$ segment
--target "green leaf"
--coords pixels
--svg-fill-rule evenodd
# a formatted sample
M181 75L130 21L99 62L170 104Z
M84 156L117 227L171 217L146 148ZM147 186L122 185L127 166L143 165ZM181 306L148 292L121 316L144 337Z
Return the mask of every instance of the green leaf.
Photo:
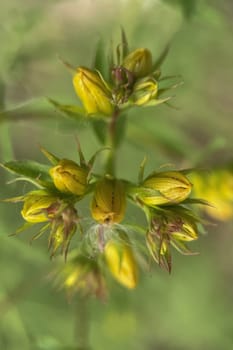
M0 164L2 167L9 171L13 173L33 179L40 184L48 183L52 183L51 179L49 175L49 166L30 160L21 160L19 161L11 161L4 164Z
M85 110L81 107L74 105L65 105L61 104L54 100L49 98L47 98L47 101L55 107L55 109L62 113L65 116L77 121L82 121L86 118L86 114Z

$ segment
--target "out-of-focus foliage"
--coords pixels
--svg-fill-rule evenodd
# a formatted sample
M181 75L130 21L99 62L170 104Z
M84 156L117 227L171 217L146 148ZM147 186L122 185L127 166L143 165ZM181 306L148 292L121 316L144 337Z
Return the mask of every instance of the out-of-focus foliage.
M232 1L126 1L112 2L101 0L97 2L80 0L36 2L31 0L22 0L19 7L18 1L2 2L1 7L0 103L9 111L0 115L0 151L1 161L9 161L13 154L16 159L40 159L39 143L58 154L75 158L77 153L71 136L77 131L88 156L95 152L98 142L83 121L78 124L59 117L44 97L48 96L64 103L76 104L77 98L74 93L70 75L57 58L59 56L76 65L90 65L93 59L92 54L101 34L107 42L112 38L118 44L119 26L123 25L134 48L139 46L152 48L153 57L171 41L171 48L163 68L163 74L170 75L175 71L180 73L185 83L178 91L173 102L175 109L163 106L130 113L127 117L131 122L126 131L127 140L122 143L118 158L119 177L131 177L134 182L139 165L146 152L150 157L151 169L171 163L179 167L195 167L207 169L218 166L222 169L232 160L232 128L231 124L232 104L231 88L233 77L232 21L233 13ZM91 301L91 342L93 349L125 349L134 350L149 349L180 350L184 349L231 350L233 346L232 261L232 222L228 222L206 227L209 234L204 236L196 246L201 256L188 257L185 261L175 254L176 272L171 276L163 275L158 269L146 272L137 289L132 292L126 291L113 282L111 298L106 305ZM54 288L46 277L53 268L44 249L47 237L42 237L36 245L28 246L30 231L17 240L7 236L19 225L19 207L12 211L11 204L0 204L1 214L0 277L0 348L8 350L23 349L54 350L74 348L78 337L73 328L80 308L75 298L71 304L66 303L65 293ZM1 198L24 194L31 189L30 184L21 183L4 186L9 179L1 170ZM139 222L143 220L137 210L132 208L129 216ZM13 141L7 144L7 133ZM88 204L83 209L83 216L88 209ZM96 169L102 164L97 162Z

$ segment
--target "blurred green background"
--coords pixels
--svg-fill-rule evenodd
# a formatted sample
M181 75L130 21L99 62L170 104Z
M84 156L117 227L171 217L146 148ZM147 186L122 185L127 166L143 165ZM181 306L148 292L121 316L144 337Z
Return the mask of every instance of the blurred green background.
M168 163L178 168L197 166L202 167L223 166L232 161L232 115L233 49L233 4L231 0L161 0L123 1L93 0L53 1L13 0L1 3L0 24L0 108L9 111L0 117L0 154L2 162L12 159L31 159L45 161L39 150L40 144L61 157L77 159L77 154L74 134L77 130L85 154L89 157L98 148L98 141L86 123L77 125L57 114L44 97L48 96L63 103L76 104L77 99L72 87L71 76L58 59L59 56L75 65L91 65L95 48L100 37L105 38L108 47L111 38L116 45L120 40L120 29L122 25L126 30L131 48L149 47L155 58L170 41L171 50L163 66L163 75L181 74L185 84L174 91L175 97L171 102L177 109L171 109L164 105L152 108L132 110L127 117L128 123L126 138L119 151L118 162L118 175L135 181L139 165L145 154L149 157L147 172ZM186 257L174 254L174 268L171 277L157 268L143 273L138 288L131 293L114 283L107 304L91 299L90 306L91 325L90 338L92 349L165 350L233 350L233 265L232 222L215 222L207 227L208 234L202 236L194 246L200 252L200 256ZM16 238L7 236L20 225L19 206L0 203L1 216L0 255L0 349L9 350L46 349L77 349L77 336L75 326L79 305L75 299L69 305L62 291L56 292L47 276L53 267L46 250L46 242L44 238L29 246L27 232ZM30 186L23 183L6 185L12 178L1 169L1 198L19 195L29 190ZM130 211L128 219L137 220L137 211Z

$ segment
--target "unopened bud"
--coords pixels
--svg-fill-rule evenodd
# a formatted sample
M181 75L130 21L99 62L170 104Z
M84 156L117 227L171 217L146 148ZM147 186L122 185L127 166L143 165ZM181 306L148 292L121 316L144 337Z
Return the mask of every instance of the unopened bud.
M134 73L135 77L138 78L144 77L152 72L152 57L151 53L148 49L144 48L140 48L138 49L137 49L132 52L127 56L125 58L122 65L128 70L133 73Z
M54 208L59 205L56 197L43 190L35 190L37 191L32 191L27 194L24 198L24 205L22 210L21 213L24 219L28 222L34 223L38 223L47 221L52 217L54 216L54 212L53 208Z
M110 271L115 279L121 284L127 288L132 289L136 287L138 280L138 275L137 264L134 256L132 250L129 245L117 243L110 240L105 247L104 253L106 261Z
M111 115L113 112L113 105L111 101L111 91L107 84L104 80L99 72L90 70L89 68L79 67L73 79L74 88L77 94L81 100L88 114L98 114Z
M136 105L140 106L144 105L156 97L158 90L158 86L157 82L153 79L146 79L148 80L138 82L134 85L133 98Z
M143 182L142 187L142 191L138 196L145 204L149 206L153 206L167 204L172 204L179 203L185 200L189 195L192 189L192 185L186 176L180 172L172 171L155 173L150 176Z
M85 193L87 185L88 169L80 166L74 162L66 159L61 159L57 165L50 169L50 174L54 182L54 184L59 191L66 193L70 193L76 195L82 195Z
M115 179L111 179L105 178L97 183L93 199L91 205L91 212L94 219L100 223L110 224L117 223L121 222L124 218L126 206L126 201L125 190L124 185L122 181Z

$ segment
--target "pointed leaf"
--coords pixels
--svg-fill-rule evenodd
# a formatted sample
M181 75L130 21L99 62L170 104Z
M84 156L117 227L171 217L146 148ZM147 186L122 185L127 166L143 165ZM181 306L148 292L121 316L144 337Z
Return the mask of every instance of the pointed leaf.
M35 161L27 160L22 160L18 161L11 161L1 165L3 167L7 170L16 174L30 178L35 180L39 183L46 182L51 182L51 179L48 172L49 172L49 166L39 163Z

